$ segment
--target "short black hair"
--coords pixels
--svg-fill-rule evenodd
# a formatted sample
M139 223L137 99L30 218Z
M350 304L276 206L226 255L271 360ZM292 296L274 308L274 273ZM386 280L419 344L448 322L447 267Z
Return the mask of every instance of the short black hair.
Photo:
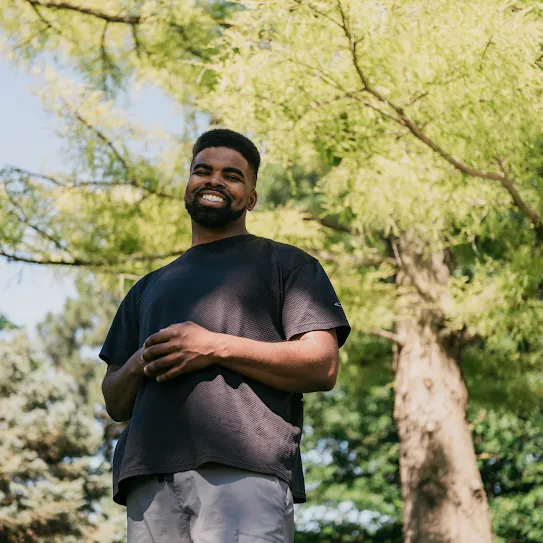
M203 150L210 147L226 147L234 150L238 152L246 159L254 177L254 183L256 184L257 177L260 164L260 155L258 149L252 141L240 133L227 129L213 129L202 134L195 143L192 150L192 155L191 168L196 156Z

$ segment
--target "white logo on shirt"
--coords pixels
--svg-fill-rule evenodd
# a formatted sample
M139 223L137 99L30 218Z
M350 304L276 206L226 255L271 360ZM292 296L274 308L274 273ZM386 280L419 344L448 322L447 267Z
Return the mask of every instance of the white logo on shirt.
M334 305L338 307L342 307L340 303L338 302L334 303Z

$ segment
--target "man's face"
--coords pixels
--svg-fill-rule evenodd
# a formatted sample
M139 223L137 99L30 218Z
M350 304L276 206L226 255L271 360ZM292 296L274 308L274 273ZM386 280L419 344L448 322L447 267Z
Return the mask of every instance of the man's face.
M243 216L246 210L252 210L256 204L257 196L254 186L253 178L246 159L237 151L224 147L210 147L201 151L194 159L191 169L191 174L185 192L185 206L191 217L197 223L206 227L222 227Z

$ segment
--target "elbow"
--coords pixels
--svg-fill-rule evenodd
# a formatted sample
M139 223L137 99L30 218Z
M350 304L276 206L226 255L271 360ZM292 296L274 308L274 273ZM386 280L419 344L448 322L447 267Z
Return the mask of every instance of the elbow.
M105 402L105 407L106 411L109 416L113 421L118 423L128 421L131 416L131 412L128 412L120 406L116 405L113 401L108 401L108 396L107 391L103 389L103 394Z
M130 420L132 413L132 409L128 410L126 405L123 406L119 401L118 397L112 389L111 376L115 372L111 372L106 375L102 383L102 394L104 399L106 412L113 421L118 423Z
M106 403L106 411L111 419L115 422L120 423L130 420L131 413L127 413L113 407Z
M322 377L319 381L317 391L321 391L326 392L331 391L335 386L337 381L338 367L338 360L334 358L326 364L326 367Z
M331 391L336 385L339 367L339 354L336 349L334 354L329 361L327 368L326 377L324 381L325 386L324 391Z
M326 392L330 391L335 387L336 383L336 377L334 376L333 378L327 377L329 378L325 379L318 390Z

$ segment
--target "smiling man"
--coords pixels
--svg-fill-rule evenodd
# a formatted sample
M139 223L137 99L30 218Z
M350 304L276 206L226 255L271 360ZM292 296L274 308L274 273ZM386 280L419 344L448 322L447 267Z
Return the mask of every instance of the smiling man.
M253 142L237 132L221 129L204 133L194 144L190 175L185 194L185 206L192 219L192 246L174 261L138 280L121 303L99 356L109 365L102 386L108 412L115 421L129 421L116 446L113 464L113 500L127 506L128 543L293 542L294 533L293 504L306 501L300 451L303 420L303 393L333 389L338 371L338 350L349 335L350 327L328 277L317 260L296 247L247 233L245 216L257 203L256 182L261 159Z

